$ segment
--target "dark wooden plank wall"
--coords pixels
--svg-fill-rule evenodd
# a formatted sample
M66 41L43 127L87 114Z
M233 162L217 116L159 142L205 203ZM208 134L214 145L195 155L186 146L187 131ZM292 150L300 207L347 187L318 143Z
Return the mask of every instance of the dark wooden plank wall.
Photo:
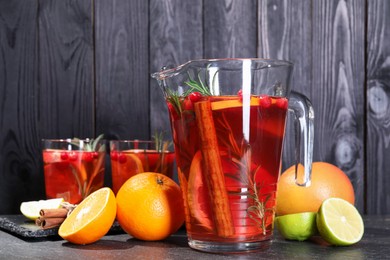
M94 0L96 18L95 23L96 91L96 130L98 134L103 133L110 139L131 138L144 139L149 137L150 128L149 83L149 66L148 27L149 23L148 8L148 1L139 0L135 1L121 0L116 1Z
M367 85L366 97L367 145L367 151L365 179L367 188L367 212L390 212L390 191L389 187L390 181L390 98L390 8L390 2L386 0L379 1L370 1L368 6L367 41L366 79Z
M217 0L213 1L153 0L119 0L115 1L93 0L29 0L0 0L0 214L18 212L20 201L44 198L40 138L92 137L103 132L108 138L148 138L156 131L169 130L166 108L160 91L149 75L164 66L177 65L192 59L231 57L258 57L284 59L294 62L293 88L304 93L312 100L316 114L314 160L331 162L342 168L353 181L359 210L367 214L390 213L389 166L389 136L390 36L390 4L385 0L296 0ZM283 164L284 169L293 163L293 131L289 119Z

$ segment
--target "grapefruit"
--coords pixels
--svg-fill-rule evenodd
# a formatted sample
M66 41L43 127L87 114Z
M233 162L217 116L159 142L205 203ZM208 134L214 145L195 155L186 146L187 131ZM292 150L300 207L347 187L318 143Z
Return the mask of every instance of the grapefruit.
M333 197L340 198L345 200L352 204L354 204L355 199L354 190L351 182L347 175L340 169L334 165L324 162L314 162L312 166L311 185L308 187L304 187L298 186L295 182L295 166L288 168L281 176L278 183L276 214L278 215L282 215L306 212L317 212L324 200ZM303 174L304 168L301 164L298 168L299 174Z

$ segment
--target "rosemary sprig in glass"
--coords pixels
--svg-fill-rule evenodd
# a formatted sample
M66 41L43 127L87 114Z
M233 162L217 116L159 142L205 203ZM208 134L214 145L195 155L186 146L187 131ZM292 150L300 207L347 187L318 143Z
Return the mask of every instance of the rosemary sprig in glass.
M157 132L153 135L153 139L155 143L155 147L156 151L161 152L159 153L167 151L169 147L170 146L172 145L172 141L170 141L164 140L164 132L157 133Z
M105 144L102 144L99 148L98 146L99 142L104 138L104 134L100 134L96 139L88 139L90 138L85 139L82 143L82 140L78 138L74 138L69 141L70 144L74 145L74 146L82 148L83 151L90 151L88 152L95 151L104 151L105 149ZM81 143L83 146L81 147Z

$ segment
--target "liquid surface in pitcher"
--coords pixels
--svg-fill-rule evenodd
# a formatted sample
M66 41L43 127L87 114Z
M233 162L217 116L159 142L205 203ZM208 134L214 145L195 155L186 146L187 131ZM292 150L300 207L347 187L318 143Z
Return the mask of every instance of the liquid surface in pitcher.
M184 98L180 97L174 101L167 99L168 106L175 145L178 173L185 203L187 232L190 239L220 242L229 241L249 242L269 239L272 233L275 203L275 196L280 169L282 148L288 100L284 97L258 96L251 96L250 100L246 100L247 107L243 107L242 96L211 96L193 97L191 95ZM217 151L209 151L205 139L210 142L217 141ZM215 168L221 168L223 176L217 176ZM205 156L210 157L206 161Z

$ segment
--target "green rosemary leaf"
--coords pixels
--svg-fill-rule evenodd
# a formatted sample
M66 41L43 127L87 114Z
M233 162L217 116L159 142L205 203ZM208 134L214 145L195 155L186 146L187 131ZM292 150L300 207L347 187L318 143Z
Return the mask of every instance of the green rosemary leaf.
M168 89L166 89L167 93L167 101L172 104L177 113L177 114L181 115L182 110L181 105L180 99L180 95L176 92L172 90Z
M75 138L71 139L69 143L75 146L79 147L80 145L80 139L78 138Z
M85 151L97 151L97 146L99 142L104 136L105 135L101 134L95 139L91 139L84 141L83 141L83 145L82 150ZM75 137L69 141L70 144L80 148L80 144L82 141L81 139ZM99 147L99 151L103 151L105 150L105 146L103 143L103 145Z
M211 95L208 88L206 87L201 78L200 73L199 71L198 76L198 78L200 86L200 87L203 91L205 93L209 93L209 95Z
M165 134L163 131L159 133L155 132L156 133L152 136L153 138L155 143L155 147L156 151L160 152L161 153L167 151L170 145L172 145L172 143L173 142L164 140L164 135Z
M104 138L104 134L100 134L96 139L92 139L90 142L91 146L91 151L95 151L97 150L97 146L100 140L102 140ZM105 144L104 144L100 146L99 151L104 151L105 147Z

